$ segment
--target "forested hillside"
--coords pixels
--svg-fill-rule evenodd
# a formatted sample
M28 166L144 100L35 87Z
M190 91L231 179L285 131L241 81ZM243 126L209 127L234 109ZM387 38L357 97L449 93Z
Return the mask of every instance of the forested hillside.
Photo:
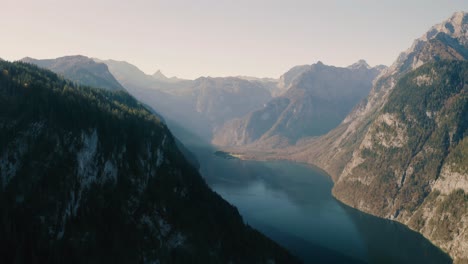
M238 263L293 263L298 261L273 242L244 224L237 210L208 188L196 170L186 160L176 146L174 138L163 123L124 91L112 92L79 86L52 73L28 64L0 61L0 258L3 263Z

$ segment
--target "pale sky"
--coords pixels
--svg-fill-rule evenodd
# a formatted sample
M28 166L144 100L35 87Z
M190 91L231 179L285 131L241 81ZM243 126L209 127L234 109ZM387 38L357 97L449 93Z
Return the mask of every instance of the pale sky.
M17 60L27 56L41 59L80 54L91 57L128 61L149 74L159 69L166 75L187 78L196 78L200 76L225 76L244 75L276 78L293 66L314 63L319 60L329 65L346 66L360 59L365 59L371 65L392 63L400 52L408 48L414 39L419 37L433 25L447 18L456 11L468 11L468 0L286 0L99 0L0 0L0 59Z

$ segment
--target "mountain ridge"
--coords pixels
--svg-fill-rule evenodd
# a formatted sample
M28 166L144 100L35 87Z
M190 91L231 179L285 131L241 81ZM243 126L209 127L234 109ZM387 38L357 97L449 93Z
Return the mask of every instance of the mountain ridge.
M109 90L124 90L123 86L119 83L109 71L107 65L95 62L91 59L82 55L74 55L61 57L55 59L39 60L28 57L26 57L20 60L24 62L34 64L53 71L71 80L81 84L94 87L98 87Z

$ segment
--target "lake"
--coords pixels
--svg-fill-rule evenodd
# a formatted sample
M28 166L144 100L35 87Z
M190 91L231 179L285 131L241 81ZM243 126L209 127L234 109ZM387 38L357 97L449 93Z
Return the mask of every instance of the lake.
M421 235L396 222L379 218L360 212L337 201L331 194L333 183L325 173L310 166L284 161L246 161L235 159L227 159L214 155L213 148L189 147L197 156L200 162L200 170L209 185L225 199L237 207L245 222L257 229L286 248L306 263L452 263L450 258Z

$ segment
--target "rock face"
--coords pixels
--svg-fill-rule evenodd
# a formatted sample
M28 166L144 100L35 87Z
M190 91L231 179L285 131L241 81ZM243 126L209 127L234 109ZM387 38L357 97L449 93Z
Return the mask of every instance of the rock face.
M121 90L125 90L109 71L108 67L102 63L98 63L87 57L79 55L76 56L66 56L55 59L37 60L29 57L21 59L21 61L37 65L42 68L46 68L66 78L85 86L97 87L112 91Z
M384 107L373 120L358 148L353 151L352 158L345 166L335 185L333 192L337 198L352 206L379 216L398 220L421 232L435 243L458 259L468 259L468 193L468 141L465 137L468 131L468 62L442 62L426 64L400 79L392 91Z
M28 64L0 62L0 252L5 263L189 263L293 263L298 262L279 246L244 224L237 210L208 188L194 167L188 163L179 150L173 137L165 124L124 91L113 92L77 86L73 83L62 79L53 73Z
M411 48L401 54L393 65L383 72L375 83L368 97L355 108L336 129L319 138L304 140L301 144L282 152L278 156L315 164L328 172L335 179L334 195L346 203L365 212L399 221L420 232L452 256L457 263L468 262L468 191L466 183L468 178L468 142L466 137L468 125L468 62L468 13L458 12L442 23L433 27L413 44Z
M295 67L281 77L278 85L287 90L280 96L273 99L262 108L252 112L242 118L230 121L223 127L217 131L213 140L214 144L225 146L236 146L248 144L257 141L263 141L274 145L293 144L301 138L325 134L339 124L359 101L366 96L371 88L373 79L380 73L381 69L370 68L364 60L347 68L328 66L320 62L316 64Z

